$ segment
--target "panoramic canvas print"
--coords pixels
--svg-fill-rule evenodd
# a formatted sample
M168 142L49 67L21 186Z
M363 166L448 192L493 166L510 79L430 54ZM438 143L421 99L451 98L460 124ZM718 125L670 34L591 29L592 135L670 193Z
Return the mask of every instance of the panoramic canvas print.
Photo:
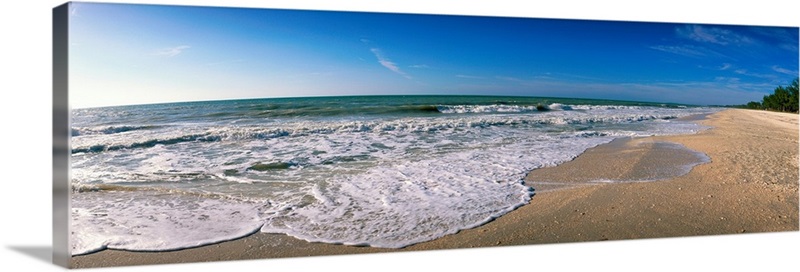
M72 2L67 5L69 117L69 188L68 241L69 266L74 268L520 245L798 230L798 27L578 20L121 4Z

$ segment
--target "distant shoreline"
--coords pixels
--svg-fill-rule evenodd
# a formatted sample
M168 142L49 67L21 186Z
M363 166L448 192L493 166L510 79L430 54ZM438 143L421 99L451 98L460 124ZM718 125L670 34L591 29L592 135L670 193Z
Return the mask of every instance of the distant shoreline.
M570 174L579 171L599 176L620 172L618 168L608 167L604 162L656 167L648 158L647 153L659 152L656 142L676 143L709 156L712 162L698 165L686 175L655 182L609 183L572 187L568 189L536 193L529 203L485 225L397 250L306 242L286 235L258 233L239 239L190 249L164 252L136 252L105 250L72 258L70 266L78 268L149 264L254 259L423 250L629 239L798 230L798 115L732 109L709 115L698 122L713 128L697 134L635 138L622 144L606 144L588 150L574 160L555 167L535 170L528 175L529 181L539 174L569 180ZM769 130L769 139L760 133ZM632 158L632 163L622 163ZM638 157L630 154L644 154Z

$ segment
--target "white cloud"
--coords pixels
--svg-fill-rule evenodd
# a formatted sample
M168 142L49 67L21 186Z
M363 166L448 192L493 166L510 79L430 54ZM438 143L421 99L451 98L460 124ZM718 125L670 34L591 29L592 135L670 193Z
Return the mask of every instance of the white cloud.
M496 76L495 78L497 79L509 81L519 82L524 81L518 78L506 76Z
M768 37L769 39L773 39L778 41L778 47L786 50L793 51L798 51L798 42L796 33L797 33L796 29L788 30L792 28L774 27L763 27L755 26L748 28L752 31L764 37Z
M669 53L690 57L705 57L706 54L690 46L672 46L661 45L657 46L652 46L649 48Z
M776 79L776 76L773 74L763 74L751 72L745 69L738 69L734 71L734 73L747 76L759 78L770 79Z
M83 10L83 8L81 6L84 4L77 2L73 2L69 3L69 16L72 17L81 17L80 14L79 10Z
M780 73L797 76L798 75L798 71L794 71L780 67L776 65L774 66L772 66L772 70L773 70Z
M484 77L477 76L473 76L469 75L458 74L458 75L454 76L459 78L474 79L484 79Z
M186 45L183 45L179 46L162 49L156 52L156 55L169 57L173 57L178 55L182 53L182 52L187 49L191 47Z
M715 81L717 82L721 82L731 84L736 84L740 83L740 78L734 77L723 77L719 76L721 77L715 77Z
M381 65L392 71L405 77L409 79L413 78L411 77L404 72L398 67L396 63L393 62L389 59L385 57L380 49L376 48L371 48L370 50L376 57Z
M779 47L785 50L792 51L798 51L798 47L797 44L785 43L780 45L779 46Z
M411 65L408 67L412 68L425 69L431 68L427 65L425 64L419 64L415 65Z
M730 45L728 44L741 45L752 44L756 41L748 37L734 32L730 30L713 27L707 27L696 25L691 25L675 29L679 36L699 42L706 43L710 43L722 45Z
M736 60L736 59L720 53L716 51L702 46L686 45L658 45L654 46L649 46L650 49L658 50L664 52L675 54L687 57L698 58L720 58L730 60Z

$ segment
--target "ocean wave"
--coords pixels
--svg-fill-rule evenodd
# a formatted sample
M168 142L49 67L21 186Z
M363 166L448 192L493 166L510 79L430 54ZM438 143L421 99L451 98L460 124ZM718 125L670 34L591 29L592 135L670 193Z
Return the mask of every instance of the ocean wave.
M437 110L442 113L451 114L478 113L529 113L551 111L572 110L572 106L556 103L550 104L522 105L497 104L483 105L441 105L437 106Z
M385 105L349 106L333 105L329 106L321 105L313 107L309 105L284 105L280 106L270 105L252 105L254 106L240 107L231 111L224 111L207 113L201 117L208 118L229 118L233 119L242 118L283 118L306 117L329 117L346 116L355 114L364 116L391 115L399 114L404 115L422 115L440 112L436 105Z
M80 127L71 129L71 136L96 135L104 135L120 133L138 130L155 129L160 127L158 126L150 125L140 126L126 125L121 126L112 126L90 127Z
M654 107L640 106L636 106L614 105L573 105L572 108L576 110L583 110L587 111L594 110L637 110L654 109L658 109Z
M72 154L104 152L125 149L148 148L158 145L169 145L193 142L217 142L251 140L266 140L284 137L301 137L314 135L344 133L423 133L442 132L481 128L512 126L571 125L612 123L631 123L655 120L664 120L675 119L681 115L674 112L648 113L635 112L615 114L598 115L561 113L552 114L499 116L481 115L466 117L440 118L406 118L391 120L368 120L358 121L346 120L326 122L316 122L306 121L286 123L274 127L254 126L225 126L180 128L176 127L165 128L163 132L95 139L73 139ZM551 107L565 109L563 104Z
M100 144L82 147L77 147L72 149L72 154L83 153L92 153L118 150L123 149L148 148L158 145L168 145L189 142L212 142L222 139L218 136L211 135L205 134L207 135L186 135L173 138L163 139L151 139L139 142L134 142L130 144Z

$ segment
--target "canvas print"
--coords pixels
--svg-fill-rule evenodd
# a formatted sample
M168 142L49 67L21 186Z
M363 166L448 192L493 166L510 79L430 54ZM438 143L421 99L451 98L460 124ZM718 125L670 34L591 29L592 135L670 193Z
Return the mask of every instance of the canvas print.
M604 21L154 5L139 5L72 2L67 4L69 119L68 238L69 266L75 268L520 245L798 230L798 27Z

